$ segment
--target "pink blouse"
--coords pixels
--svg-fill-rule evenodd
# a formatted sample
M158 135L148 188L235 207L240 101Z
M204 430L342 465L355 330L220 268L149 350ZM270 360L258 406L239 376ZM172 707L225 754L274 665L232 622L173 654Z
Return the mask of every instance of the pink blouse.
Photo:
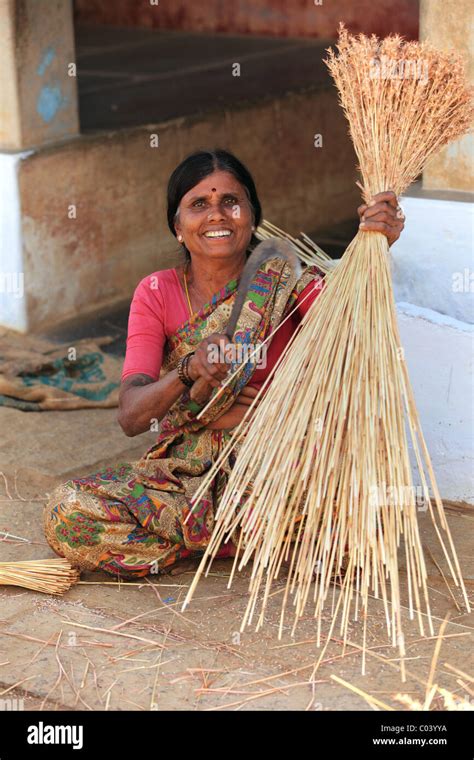
M136 288L131 305L129 317L126 353L122 374L122 380L134 374L146 374L155 380L159 378L166 339L170 336L189 319L190 315L184 291L175 268L156 272L144 278ZM267 346L266 367L254 371L249 385L260 388L299 323L323 287L323 281L315 277L300 294L296 303L297 309L278 331Z

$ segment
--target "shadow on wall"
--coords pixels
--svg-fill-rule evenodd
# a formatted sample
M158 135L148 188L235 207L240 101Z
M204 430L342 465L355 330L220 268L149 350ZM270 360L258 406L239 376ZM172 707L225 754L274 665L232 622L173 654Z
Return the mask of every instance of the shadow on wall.
M219 0L208 0L204 3L176 0L169 4L150 0L90 0L74 0L75 21L79 23L107 24L125 27L143 27L194 32L209 32L235 34L249 34L285 37L335 38L339 21L343 21L351 32L374 33L381 36L396 32L410 39L418 39L419 23L419 0L347 0L339 0L335 3L318 0L294 0L290 3L285 0L240 0L223 3Z

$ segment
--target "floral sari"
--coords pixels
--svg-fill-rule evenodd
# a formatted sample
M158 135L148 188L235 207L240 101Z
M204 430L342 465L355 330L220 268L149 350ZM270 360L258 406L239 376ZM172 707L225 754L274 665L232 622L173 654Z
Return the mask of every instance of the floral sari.
M45 535L55 552L68 558L74 566L89 570L102 570L125 578L138 577L161 570L182 558L203 553L213 529L215 511L238 453L238 445L227 457L199 502L191 506L191 499L212 465L232 435L232 430L207 429L207 425L218 418L232 406L241 390L249 381L256 365L249 360L243 369L229 384L200 420L195 417L203 407L190 399L188 388L163 417L157 441L138 462L124 463L83 478L71 480L56 488L44 508ZM280 257L263 263L249 289L234 335L234 342L254 345L262 342L292 309L299 294L309 283L320 275L316 267L308 267L297 280L292 270ZM203 339L216 332L224 333L239 283L234 279L213 296L212 300L177 330L166 342L162 373L172 371L181 357L196 348ZM224 545L217 556L226 556L230 546Z

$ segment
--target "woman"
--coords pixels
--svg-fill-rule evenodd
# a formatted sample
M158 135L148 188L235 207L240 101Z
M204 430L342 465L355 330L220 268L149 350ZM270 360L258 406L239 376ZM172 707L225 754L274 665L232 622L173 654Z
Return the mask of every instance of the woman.
M208 345L226 346L224 331L247 256L257 241L253 234L261 219L261 207L253 179L247 169L231 154L218 150L193 153L175 169L168 184L168 225L187 255L184 265L152 274L141 281L135 292L130 311L126 356L123 370L118 420L127 436L135 436L160 424L157 442L136 463L126 463L84 478L72 480L55 489L44 511L46 537L54 550L80 568L133 578L160 571L182 558L203 553L213 528L214 512L236 458L236 450L229 455L200 502L191 509L190 500L212 464L230 438L295 329L322 288L322 278L316 267L308 267L297 281L288 265L279 257L265 262L250 287L234 336L234 343L260 344L296 306L296 310L270 341L264 369L249 362L199 421L195 417L202 407L190 399L191 385L200 377L216 388L227 375L228 363L209 361ZM391 245L399 236L403 226L393 192L379 193L368 206L360 206L361 229L383 231ZM235 546L228 541L217 556L232 556Z

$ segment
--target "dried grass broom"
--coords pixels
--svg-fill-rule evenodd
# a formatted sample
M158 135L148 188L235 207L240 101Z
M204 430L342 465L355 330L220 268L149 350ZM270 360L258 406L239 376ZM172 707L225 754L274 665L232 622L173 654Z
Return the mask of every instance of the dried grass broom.
M71 586L78 582L80 575L79 571L71 566L67 559L59 558L19 562L0 562L0 585L8 585L17 586L44 593L60 595L69 590Z
M192 500L197 503L231 449L239 445L236 461L218 508L212 537L183 605L188 605L200 576L224 540L235 534L240 544L230 579L253 558L249 600L241 628L251 622L259 605L257 629L262 625L271 587L284 559L290 563L280 618L280 638L290 599L294 609L293 631L311 596L319 639L324 609L331 600L332 630L339 620L341 635L347 640L349 619L364 616L364 647L368 598L370 593L383 600L388 635L404 657L398 550L403 535L410 619L417 617L420 631L424 636L424 614L433 635L424 558L419 532L412 467L417 471L426 504L452 576L469 610L467 595L415 405L400 342L390 276L387 240L381 233L359 231L339 263L326 279L326 287L307 313L296 336L279 361L272 383L266 382L257 398L260 402L250 420L244 418ZM467 132L473 114L461 59L455 53L438 51L427 43L406 42L396 34L380 41L374 36L350 36L341 24L336 54L330 49L326 62L337 86L359 162L365 202L377 193L391 188L398 196L416 179L428 159L443 145ZM331 576L342 575L336 604L334 586L330 596ZM423 76L400 76L400 72L420 72ZM342 578L345 555L348 565ZM386 77L381 66L390 67Z
M347 567L334 613L345 641L352 611L357 620L360 608L365 616L370 591L383 600L388 634L404 655L398 553L402 534L404 538L410 618L416 616L424 636L423 606L433 634L423 553L419 534L412 464L416 465L425 501L455 584L461 588L467 609L469 602L418 417L400 343L390 278L387 239L380 233L358 232L302 323L300 330L278 364L273 382L261 388L265 393L249 423L244 419L194 498L196 503L232 447L239 446L237 459L220 503L211 540L182 607L188 605L201 574L222 543L235 533L239 535L239 548L230 580L254 556L249 599L241 629L252 620L259 601L261 609L257 624L261 627L273 580L285 559L290 565L280 620L280 637L290 597L294 608L294 629L311 593L319 633L333 573L340 574L347 555ZM399 196L420 173L427 160L444 145L468 131L473 113L461 59L456 54L439 52L427 43L405 42L397 34L380 41L374 36L349 36L341 24L337 55L331 49L326 63L336 83L360 165L364 201L389 188ZM410 462L409 437L414 461ZM380 68L389 66L388 77Z

